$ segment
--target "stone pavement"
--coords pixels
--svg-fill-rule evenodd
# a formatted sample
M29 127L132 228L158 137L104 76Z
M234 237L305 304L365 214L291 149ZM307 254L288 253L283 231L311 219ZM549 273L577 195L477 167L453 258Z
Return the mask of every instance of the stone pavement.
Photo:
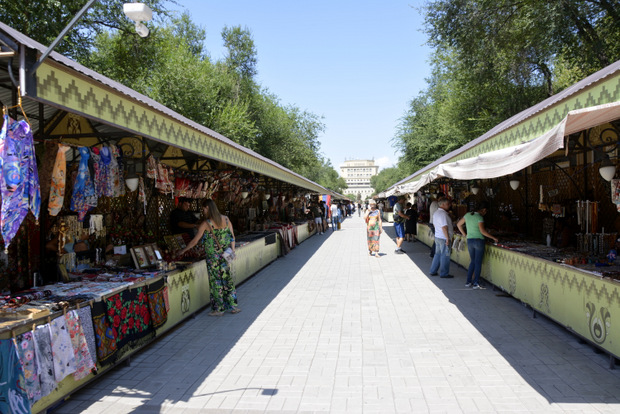
M54 413L400 413L513 413L620 413L620 369L609 370L609 359L544 317L532 318L532 311L516 300L492 289L473 290L465 288L465 270L452 263L453 280L428 277L429 249L420 243L404 243L406 255L394 255L393 229L389 223L381 241L381 258L368 257L363 219L356 216L345 220L342 230L314 236L237 288L241 314L213 318L202 312L131 359L131 366L120 366L73 396Z

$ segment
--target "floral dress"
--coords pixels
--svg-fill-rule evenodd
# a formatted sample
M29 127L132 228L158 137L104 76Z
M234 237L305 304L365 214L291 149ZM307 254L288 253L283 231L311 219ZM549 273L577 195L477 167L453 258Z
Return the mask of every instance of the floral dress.
M234 237L228 227L221 229L217 229L213 227L213 223L209 220L213 233L206 231L202 239L206 254L206 259L209 277L211 300L211 307L212 311L219 312L236 309L237 305L236 290L229 265L223 256L223 251L230 247ZM219 241L219 245L215 242L214 237Z
M370 253L379 253L380 246L379 242L380 236L380 229L379 220L380 210L377 209L370 212L368 216L367 227L367 233L368 249Z

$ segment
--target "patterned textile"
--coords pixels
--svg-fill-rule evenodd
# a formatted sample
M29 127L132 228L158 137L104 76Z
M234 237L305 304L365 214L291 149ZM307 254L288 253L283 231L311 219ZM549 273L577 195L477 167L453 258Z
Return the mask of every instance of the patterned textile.
M106 304L102 301L98 301L93 304L92 313L92 317L95 333L97 353L97 358L101 366L115 362L118 355L118 351L114 334L114 330L108 321Z
M74 186L70 209L78 213L78 221L81 222L84 220L86 214L89 210L97 205L97 198L88 165L88 161L90 157L90 152L88 148L84 147L79 147L80 157L80 161Z
M94 330L91 310L90 306L85 306L77 309L78 314L80 323L86 340L89 352L93 361L96 362L97 354L97 349Z
M48 211L51 216L56 216L62 209L64 202L66 183L66 176L67 172L66 161L66 153L70 147L62 144L58 146L58 148L51 178Z
M149 341L154 337L154 332L151 321L147 291L146 287L142 286L132 289L127 289L109 297L105 301L107 309L107 313L108 321L113 329L113 333L117 348L121 354L132 348L140 346Z
M39 379L39 370L35 350L35 341L33 332L31 331L18 336L17 339L17 349L24 373L25 380L24 385L31 404L35 402L41 398L41 385Z
M108 185L111 190L111 197L118 197L124 195L125 193L124 176L122 168L122 159L120 151L117 146L113 145L113 146L108 147L110 151L110 159L109 168Z
M79 380L87 376L95 365L89 351L85 336L81 326L78 314L74 309L65 314L66 325L70 336L75 356L76 370L73 375L76 380Z
M167 313L170 312L169 295L168 286L165 286L164 290L163 291L163 295L165 306L166 311Z
M43 161L39 170L40 175L39 176L41 198L42 202L47 201L49 198L52 175L58 151L58 144L55 142L45 141L44 145L45 147L45 151Z
M39 218L41 200L38 173L31 129L29 124L25 121L15 121L5 114L0 136L0 194L2 199L0 225L5 247L7 249L30 209L36 220Z
M35 346L35 352L37 360L41 390L41 397L44 397L50 394L56 387L56 383L54 371L50 329L49 324L37 326L34 332Z
M149 307L152 324L155 330L165 324L167 320L167 311L164 299L164 289L166 288L164 279L162 277L160 280L148 285L148 295Z
M24 385L24 374L14 340L0 340L0 413L22 414L31 413L30 404Z
M50 324L49 323L51 334L54 371L56 382L60 382L67 376L75 372L76 370L76 364L75 353L71 342L71 338L67 328L65 318L61 316L52 320Z
M380 229L379 222L380 210L377 209L370 212L368 216L367 229L367 234L368 250L373 253L378 253L380 248L380 242L379 244L380 234Z
M203 237L202 241L206 252L206 261L209 275L211 299L211 307L213 311L219 311L232 310L238 306L236 291L228 263L223 257L223 253L231 244L233 240L233 236L228 227L221 229L217 229L213 228L213 236L207 231ZM214 239L215 236L219 242L220 250Z

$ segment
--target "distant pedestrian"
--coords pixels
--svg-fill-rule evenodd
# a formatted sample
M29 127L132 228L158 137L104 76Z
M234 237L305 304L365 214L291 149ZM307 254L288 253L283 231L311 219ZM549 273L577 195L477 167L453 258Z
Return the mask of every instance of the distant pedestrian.
M383 231L381 216L380 212L377 208L376 202L372 199L369 204L369 209L365 215L365 219L367 226L367 238L369 254L379 258L380 243L379 242L380 236Z
M339 211L337 203L333 201L330 208L332 230L334 231L338 230L339 215Z
M453 276L449 274L451 246L450 246L453 236L453 223L448 212L452 203L447 198L443 197L438 200L438 209L433 216L433 220L435 228L435 251L430 270L430 276L437 276L438 272L441 278L452 278Z
M358 213L358 217L361 217L361 213L362 207L361 203L358 202L357 205Z
M318 203L312 203L311 207L310 208L311 213L316 225L318 235L319 234L323 234L322 214L320 209Z
M467 239L468 250L470 257L470 263L467 274L466 287L472 287L472 276L474 276L473 281L473 289L480 289L479 281L485 249L485 236L491 238L497 243L498 239L487 232L485 228L483 216L488 212L488 204L483 201L477 206L476 210L466 214L456 223L459 230ZM465 225L467 231L464 230L463 225Z
M401 246L405 236L405 221L410 218L404 213L404 208L405 196L399 196L396 203L394 204L393 213L394 229L396 233L396 245L397 247L395 251L396 254L401 254L405 253Z
M405 241L415 242L417 233L417 223L418 217L417 206L407 202L406 208L405 215L409 217L405 222Z

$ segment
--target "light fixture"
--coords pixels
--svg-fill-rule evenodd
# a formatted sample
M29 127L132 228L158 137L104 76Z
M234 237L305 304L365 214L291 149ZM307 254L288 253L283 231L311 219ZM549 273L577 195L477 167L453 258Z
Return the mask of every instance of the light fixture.
M149 34L149 29L141 22L152 20L152 11L146 4L142 3L124 3L123 8L124 14L130 19L135 22L135 28L138 35L142 37L147 37Z
M246 191L242 191L241 194L242 198L245 199L247 198L248 194L248 192Z
M607 181L611 181L614 177L615 176L616 168L609 158L605 158L602 162L600 168L599 167L599 172L603 179Z
M513 190L517 190L518 189L520 185L520 181L516 179L514 179L509 181L510 186Z
M268 193L266 194L265 195L265 200L269 200L271 196L272 195Z

